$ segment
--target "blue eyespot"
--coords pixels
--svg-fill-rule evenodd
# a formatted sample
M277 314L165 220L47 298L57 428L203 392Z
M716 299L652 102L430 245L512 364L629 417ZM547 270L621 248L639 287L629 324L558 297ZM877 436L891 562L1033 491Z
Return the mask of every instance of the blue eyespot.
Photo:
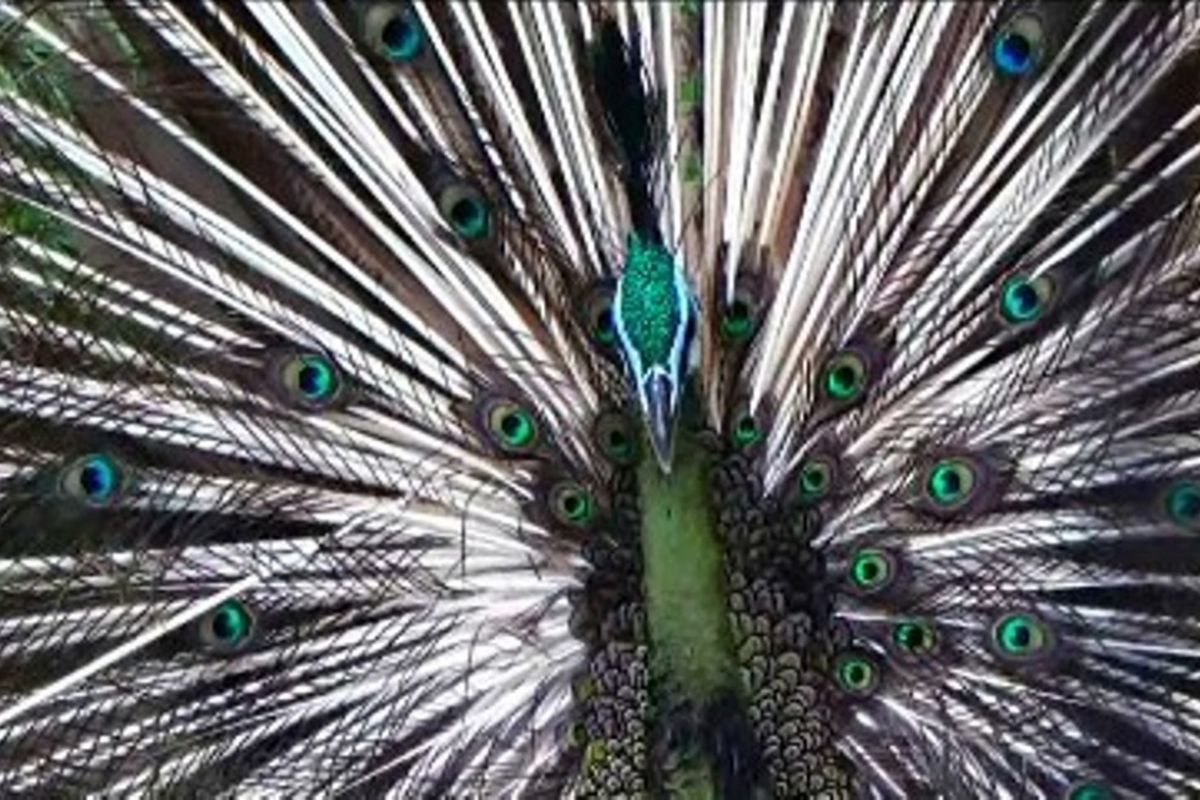
M438 196L439 210L453 231L465 240L472 241L486 238L492 231L492 216L490 203L476 188L469 184L460 182L452 184L442 191Z
M1039 66L1043 58L1045 33L1041 20L1032 13L1025 12L1015 15L1000 29L993 41L992 50L992 60L997 70L1005 75L1016 77L1030 74Z
M323 356L309 353L292 357L283 363L281 376L284 387L293 401L305 407L322 407L332 404L339 396L342 389L342 381L336 366L328 359Z
M362 35L372 50L381 57L395 64L405 64L414 61L423 53L426 43L426 32L412 6L390 2L379 2L366 7L362 17Z
M94 453L80 457L69 464L62 472L59 483L64 494L92 506L104 506L113 503L121 494L125 478L124 470L116 459L102 453Z
M1164 498L1165 510L1170 520L1181 529L1188 531L1200 531L1200 485L1191 481L1179 481L1168 488Z
M1020 326L1034 322L1043 316L1054 298L1053 283L1046 277L1032 279L1024 275L1016 275L1006 280L1002 287L1000 302L1000 313L1005 322L1013 326Z
M387 20L381 31L381 40L388 57L397 62L409 62L416 58L422 51L424 44L424 31L419 21L410 8Z

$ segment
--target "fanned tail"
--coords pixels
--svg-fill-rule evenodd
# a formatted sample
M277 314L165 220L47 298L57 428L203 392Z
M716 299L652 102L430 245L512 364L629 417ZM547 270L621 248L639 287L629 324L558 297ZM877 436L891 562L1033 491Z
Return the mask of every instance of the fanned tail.
M853 638L831 670L843 696L837 726L868 796L1026 797L1181 796L1197 790L1196 656L1200 587L1193 575L1198 514L1195 402L1198 154L1197 8L1190 4L993 6L894 6L855 16L843 35L829 9L807 11L830 26L798 56L801 63L840 62L829 79L818 69L810 81L832 81L835 108L810 147L794 132L790 150L812 158L796 239L779 255L779 292L752 356L752 393L774 422L765 460L769 483L796 504L815 546L826 553L836 618ZM1011 69L1001 43L1014 30L1034 45L1028 72Z

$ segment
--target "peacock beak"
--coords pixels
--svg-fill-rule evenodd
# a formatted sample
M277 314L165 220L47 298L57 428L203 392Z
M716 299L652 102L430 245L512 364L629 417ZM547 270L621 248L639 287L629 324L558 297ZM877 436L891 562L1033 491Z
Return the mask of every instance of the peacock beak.
M668 374L664 371L654 370L642 384L642 402L649 438L656 458L664 474L670 474L672 457L674 426L676 413L674 386Z

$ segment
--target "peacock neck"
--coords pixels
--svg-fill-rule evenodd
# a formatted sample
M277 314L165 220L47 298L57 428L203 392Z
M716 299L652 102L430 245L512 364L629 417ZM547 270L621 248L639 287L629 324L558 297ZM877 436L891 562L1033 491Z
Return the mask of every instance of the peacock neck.
M665 475L654 459L644 459L637 471L640 496L644 594L652 651L651 665L657 689L655 701L667 726L681 723L685 730L694 731L709 709L738 690L738 671L727 614L723 554L711 501L711 473L716 457L699 432L699 413L694 391L687 391L676 437L675 453L671 471ZM718 769L700 742L702 735L685 735L670 759L679 766L665 777L670 797L689 798L720 798Z

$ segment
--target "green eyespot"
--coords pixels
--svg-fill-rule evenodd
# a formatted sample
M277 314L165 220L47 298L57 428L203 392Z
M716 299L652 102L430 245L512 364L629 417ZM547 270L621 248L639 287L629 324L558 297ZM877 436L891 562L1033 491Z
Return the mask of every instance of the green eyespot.
M932 624L926 620L905 620L895 625L892 637L894 645L902 651L914 655L924 655L933 651L937 644L937 635L936 630Z
M992 42L992 61L998 71L1006 76L1018 77L1030 74L1042 63L1045 53L1045 33L1041 18L1031 13L1023 12L1015 15L999 30Z
M879 591L890 585L895 576L895 564L891 556L883 551L875 549L863 549L856 552L851 558L849 570L849 577L852 584L857 590L863 593L871 593Z
M426 40L425 31L414 9L409 6L396 3L376 3L366 10L363 19L364 35L373 52L393 63L409 63L419 57L425 48Z
M312 408L327 407L341 395L342 383L338 370L330 360L318 354L310 353L291 357L282 364L281 379L290 399L301 405Z
M802 505L813 505L828 495L833 483L835 472L833 462L825 456L815 456L805 460L800 469L798 492L798 496Z
M117 459L102 453L91 453L78 458L69 463L61 473L59 479L59 486L62 493L73 499L93 507L103 507L112 505L120 498L124 491L127 478L125 469Z
M966 504L972 496L977 482L976 468L967 460L959 458L952 458L937 461L927 473L924 483L924 491L926 499L937 508L945 510L953 510Z
M844 351L829 359L822 373L822 387L825 394L831 400L842 403L849 403L860 399L868 386L869 376L867 364L859 354L851 351Z
M992 643L998 653L1004 657L1017 660L1031 660L1043 655L1051 646L1051 634L1044 622L1034 614L1021 612L1007 614L998 619L992 627L991 634Z
M756 322L754 309L752 303L746 298L735 296L734 300L724 309L721 320L721 333L725 340L732 343L745 341L753 334Z
M438 204L440 212L457 235L468 240L478 240L488 236L491 226L490 204L477 190L465 183L455 183L443 190L439 195Z
M1010 278L1003 284L1000 301L1000 314L1005 321L1012 325L1024 325L1034 322L1043 316L1053 297L1052 284L1048 278L1031 279L1023 275L1017 275Z
M581 485L572 481L561 481L552 487L549 496L550 511L558 522L574 527L585 527L591 523L595 516L595 501L591 492Z
M1099 781L1087 781L1076 784L1069 788L1065 796L1067 800L1115 800L1115 795L1108 785Z
M637 462L639 451L636 429L624 415L609 412L599 416L593 428L593 438L601 453L610 461L618 465L627 466Z
M1170 486L1165 493L1163 501L1165 511L1170 521L1181 529L1190 532L1200 532L1200 485L1190 481L1180 481Z
M742 450L748 449L762 440L763 435L754 417L749 411L748 407L743 405L733 416L730 429L730 440L735 449Z
M537 420L531 412L513 401L504 399L496 399L486 405L484 417L488 432L493 441L500 449L512 454L525 454L535 450L539 439L539 428Z
M202 640L213 649L229 652L243 648L254 635L257 625L257 620L254 614L243 601L235 598L226 601L203 617L200 622L200 632Z
M856 697L862 697L869 696L878 688L880 676L878 665L873 658L861 653L845 653L837 657L834 666L834 670L838 686L844 693Z
M617 337L613 303L614 299L614 292L612 287L606 285L595 288L589 295L585 305L585 323L589 338L599 346L607 348L615 345Z

